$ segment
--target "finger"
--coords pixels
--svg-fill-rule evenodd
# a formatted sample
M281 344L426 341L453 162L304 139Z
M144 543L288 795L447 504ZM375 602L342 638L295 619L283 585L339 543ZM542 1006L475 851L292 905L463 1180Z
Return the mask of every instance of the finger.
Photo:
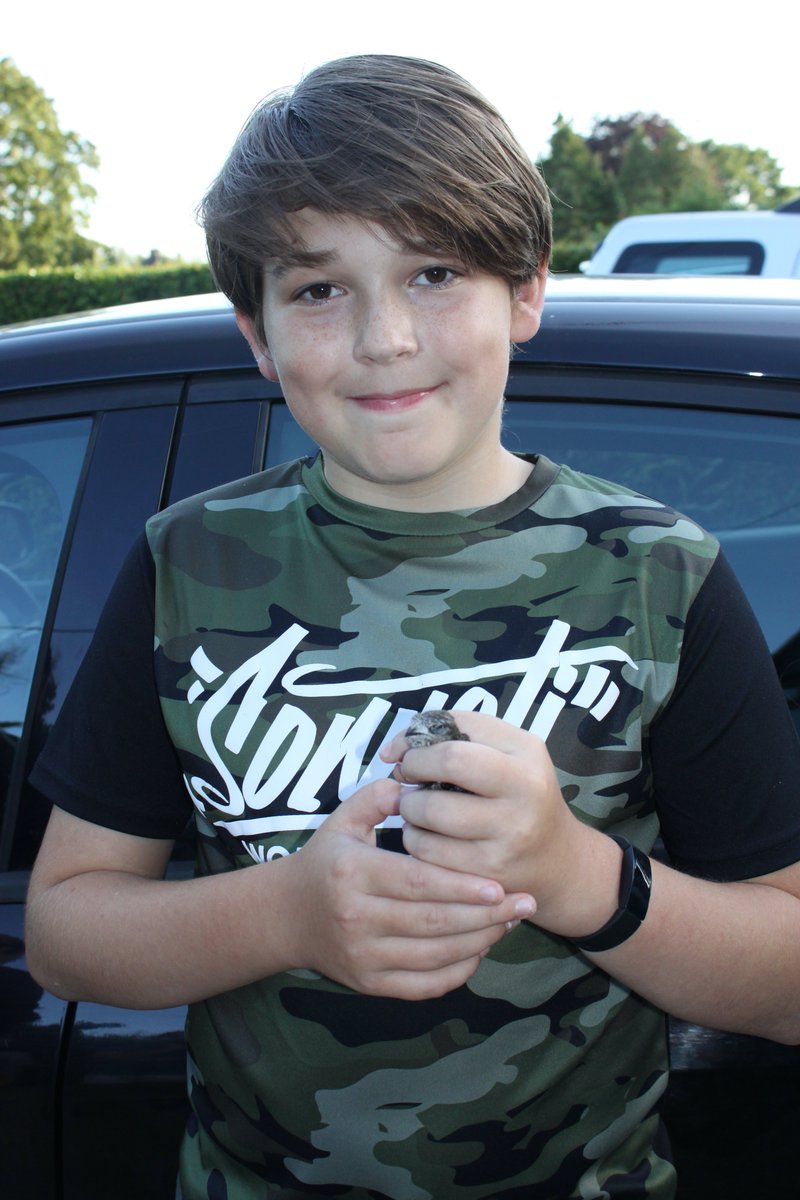
M404 754L409 748L409 744L403 732L396 735L388 742L380 747L379 752L379 757L384 761L388 763L396 763L402 760Z
M488 874L505 880L508 869L508 855L504 848L504 844L491 838L466 838L449 833L441 834L407 824L404 828L404 844L409 856L428 865L441 867L452 873L468 873L475 870L476 865L482 866Z
M479 937L500 936L512 925L532 915L535 911L535 902L529 894L515 893L507 897L499 905L442 904L398 901L372 898L371 927L375 937L411 941L440 940L474 934Z
M529 731L520 728L500 718L486 713L469 711L454 711L454 716L460 729L474 742L492 747L501 752L512 755L530 753L533 747L544 747L542 740Z
M454 963L435 971L425 972L399 970L395 971L376 972L360 990L372 995L389 997L406 1000L419 1001L438 998L464 985L475 973L482 961L482 955L476 955L462 962Z
M399 939L389 958L366 981L366 990L379 994L390 995L410 999L423 999L442 995L465 983L475 972L492 947L502 940L510 930L496 927L489 930L479 939L469 938L431 940L428 945L421 945L413 951ZM475 947L475 953L462 958L467 947ZM394 965L394 951L400 955L399 965ZM417 966L410 970L411 961Z
M423 939L385 939L381 944L381 971L406 970L421 972L440 971L452 965L485 956L487 952L508 934L506 926L446 937Z
M536 735L511 724L498 717L484 713L465 710L453 710L453 716L459 728L470 740L485 744L505 753L512 754L529 752L532 745L545 745ZM393 739L380 749L380 757L387 762L401 762L409 747L405 734L396 734Z
M433 863L421 862L410 856L393 854L381 851L370 859L367 888L372 895L401 900L482 906L493 906L505 900L505 890L496 880L469 872L453 871Z
M405 823L404 844L407 851L414 853L407 835L414 829L425 830L445 836L467 840L482 840L496 834L496 823L500 816L497 805L488 803L485 796L472 793L422 788L412 790L408 789L401 795L399 812Z
M502 884L490 876L477 874L474 870L465 872L449 870L437 864L418 861L405 854L395 854L355 840L330 828L330 818L313 836L309 844L310 854L304 860L309 869L322 870L327 882L327 890L338 897L337 904L347 906L359 896L421 902L452 904L461 903L480 907L496 905L506 897ZM344 837L344 844L338 846L335 840Z
M395 769L394 778L405 784L415 784L423 788L433 781L454 785L463 791L479 795L492 795L497 789L497 784L513 761L508 756L492 747L473 742L455 741L434 744L426 747L409 749Z
M408 750L393 774L398 781L423 787L432 780L453 784L466 793L486 797L495 797L528 791L532 787L550 786L555 777L552 761L544 744L524 731L510 730L512 736L500 740L503 744L490 745L477 740L444 742L421 748Z
M326 820L324 824L331 831L344 832L362 841L373 842L373 829L389 816L399 813L399 803L403 788L393 779L380 779L360 789L339 805Z

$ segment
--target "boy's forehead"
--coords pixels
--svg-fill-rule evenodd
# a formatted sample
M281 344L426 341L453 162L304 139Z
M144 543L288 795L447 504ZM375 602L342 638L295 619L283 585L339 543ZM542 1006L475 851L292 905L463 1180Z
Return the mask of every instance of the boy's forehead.
M348 246L366 234L390 251L398 253L408 253L423 249L422 238L419 246L413 248L403 243L387 228L358 214L328 214L312 208L307 208L287 215L285 222L289 235L280 252L268 258L265 265L268 274L277 280L293 267L325 266L333 264L347 252ZM434 247L423 247L430 250Z

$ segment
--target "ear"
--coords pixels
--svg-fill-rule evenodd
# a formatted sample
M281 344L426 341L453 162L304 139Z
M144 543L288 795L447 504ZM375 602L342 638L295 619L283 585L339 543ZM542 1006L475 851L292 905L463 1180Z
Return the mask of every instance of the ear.
M545 294L545 284L547 271L545 266L529 280L515 288L512 300L511 329L511 343L522 343L533 337L539 330Z
M278 374L273 360L266 345L262 343L256 332L252 319L247 315L239 310L235 310L235 318L238 327L251 349L256 360L259 370L264 377L273 382L278 382Z

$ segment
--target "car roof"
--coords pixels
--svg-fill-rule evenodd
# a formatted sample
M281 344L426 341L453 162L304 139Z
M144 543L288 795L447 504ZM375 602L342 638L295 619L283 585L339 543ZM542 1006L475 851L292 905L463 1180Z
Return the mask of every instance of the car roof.
M700 211L638 214L620 219L613 228L618 229L623 227L627 230L639 227L650 230L657 230L662 227L666 230L676 230L682 226L704 230L706 225L713 229L729 226L733 231L740 228L769 231L784 230L787 237L796 237L800 223L793 219L797 214L791 211L767 210L721 210L717 211Z
M514 352L514 363L664 369L734 375L758 374L779 379L800 379L800 356L797 349L800 330L800 281L745 277L551 277L539 334ZM190 372L254 368L251 353L236 328L230 304L220 295L204 295L140 303L0 328L0 388L6 390L180 374Z
M751 277L650 276L572 277L553 287L550 283L540 332L524 349L523 357L535 362L696 372L737 376L756 375L785 380L800 380L798 337L800 330L800 281L781 278Z

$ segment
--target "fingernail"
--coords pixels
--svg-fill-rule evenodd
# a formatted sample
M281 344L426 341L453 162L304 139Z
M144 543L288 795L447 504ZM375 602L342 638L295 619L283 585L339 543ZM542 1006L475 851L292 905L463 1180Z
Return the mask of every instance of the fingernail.
M486 903L496 903L500 897L500 892L499 888L493 885L488 885L481 888L480 893L480 899Z
M534 910L534 905L530 899L524 899L517 902L515 906L515 911L520 918L524 918L530 915Z
M509 932L520 925L520 920L510 920L506 922L506 930Z

